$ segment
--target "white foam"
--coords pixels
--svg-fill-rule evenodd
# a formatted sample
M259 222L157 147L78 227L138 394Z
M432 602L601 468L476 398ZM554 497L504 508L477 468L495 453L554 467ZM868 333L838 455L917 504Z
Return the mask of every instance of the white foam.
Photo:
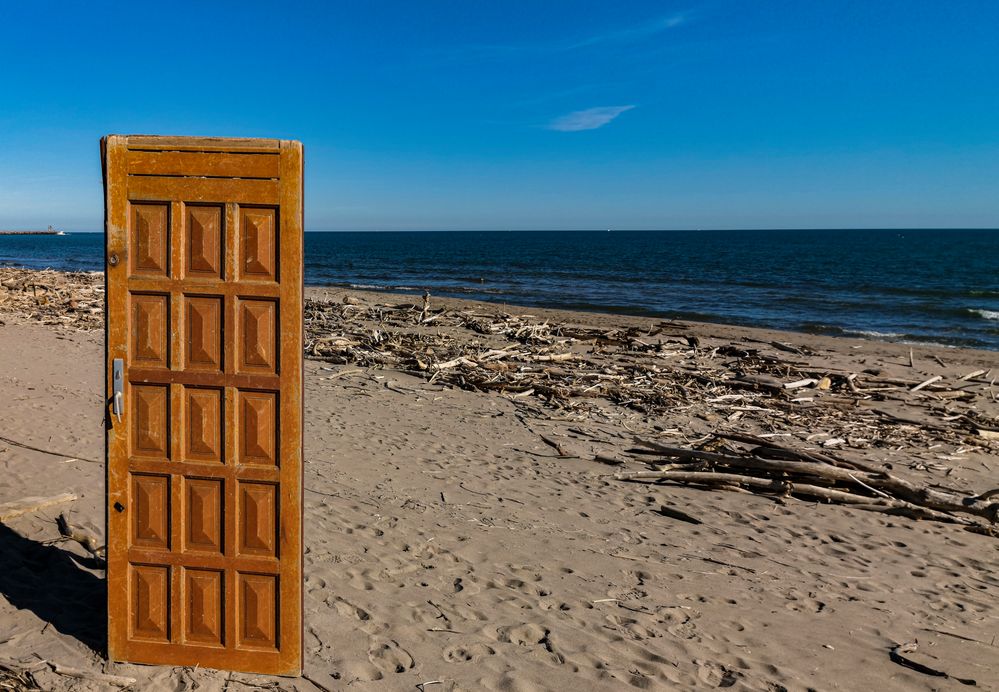
M844 334L861 336L879 339L899 338L905 335L898 333L888 333L869 330L844 330Z
M969 309L969 312L976 314L985 319L991 320L995 320L999 321L999 311L995 311L982 309Z
M416 291L421 289L412 286L400 285L363 284L349 284L349 288L357 290L390 291Z

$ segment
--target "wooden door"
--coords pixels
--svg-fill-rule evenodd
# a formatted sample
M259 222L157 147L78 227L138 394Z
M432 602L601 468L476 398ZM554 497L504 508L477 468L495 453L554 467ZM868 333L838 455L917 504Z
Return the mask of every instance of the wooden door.
M108 653L112 660L209 667L272 674L298 674L301 668L303 247L302 146L294 141L108 135L102 142L106 204L106 245L108 422L107 433ZM115 413L113 375L117 359L123 375L120 415Z

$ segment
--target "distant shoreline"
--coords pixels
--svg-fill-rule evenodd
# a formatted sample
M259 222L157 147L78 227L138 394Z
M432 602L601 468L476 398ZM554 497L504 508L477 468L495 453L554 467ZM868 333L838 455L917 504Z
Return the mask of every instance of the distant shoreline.
M51 236L66 235L65 232L57 230L30 230L24 231L4 230L0 230L0 236Z
M853 227L843 228L835 227L725 228L675 228L641 229L619 228L610 229L590 228L568 229L564 228L508 229L499 228L471 229L305 229L304 234L400 234L445 233L450 234L473 233L669 233L737 233L800 232L804 233L821 232L869 233L940 232L980 232L999 233L999 227L976 227ZM81 230L64 230L65 235L87 235L104 234L104 229L93 229ZM0 231L0 235L12 235L35 234L51 235L56 233L28 231Z

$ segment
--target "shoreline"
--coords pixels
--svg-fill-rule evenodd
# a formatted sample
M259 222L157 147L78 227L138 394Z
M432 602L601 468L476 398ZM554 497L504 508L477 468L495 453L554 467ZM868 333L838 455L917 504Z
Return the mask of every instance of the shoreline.
M944 337L923 337L907 334L823 324L809 319L807 315L800 316L803 321L796 327L775 326L767 321L747 317L734 321L726 321L707 314L679 311L661 311L636 305L615 305L585 304L560 306L528 301L506 301L499 292L496 298L470 296L476 292L472 287L458 291L445 289L438 297L507 307L518 310L542 310L628 317L644 319L692 322L815 336L834 337L899 344L906 346L990 351L999 353L999 344L994 349L966 344L967 338L951 343L932 339ZM411 286L384 287L339 283L328 284L307 282L305 288L420 297L426 289ZM987 320L999 319L999 312L992 318L990 310L968 308L969 312ZM454 294L468 293L469 297Z
M567 322L583 322L590 321L600 324L617 324L631 326L646 326L650 324L667 323L689 325L699 332L713 331L718 334L738 338L766 335L770 340L816 339L822 341L831 339L835 343L844 343L849 347L873 344L896 347L898 353L907 353L911 347L946 353L981 354L999 358L999 352L988 349L954 346L931 342L890 341L872 336L853 336L815 332L788 330L752 325L744 325L685 318L672 319L666 317L639 315L597 310L553 308L449 296L430 295L432 304L457 307L463 306L521 314L531 314ZM410 298L413 304L421 304L423 292L418 290L410 291L359 289L335 285L305 284L306 297L350 295L364 296L370 301L384 300L390 296Z

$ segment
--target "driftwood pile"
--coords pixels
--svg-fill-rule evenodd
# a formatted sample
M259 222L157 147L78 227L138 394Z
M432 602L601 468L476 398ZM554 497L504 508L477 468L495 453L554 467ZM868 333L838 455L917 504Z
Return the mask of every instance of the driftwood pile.
M826 431L822 446L882 447L949 442L966 449L994 445L999 439L999 416L989 413L984 402L996 410L999 372L980 368L949 380L939 374L926 380L891 376L877 367L852 370L832 368L808 348L775 341L750 340L704 345L683 322L663 321L646 328L608 328L553 322L500 310L431 308L429 295L422 302L394 304L364 302L348 295L337 301L328 298L305 301L306 355L326 362L392 368L421 376L432 382L473 390L499 392L520 402L533 401L550 410L586 411L607 402L649 416L680 412L685 418L735 425L750 421L773 432L794 428ZM39 271L0 267L0 314L83 330L103 329L104 286L102 273Z
M915 450L903 470L949 473L965 453L994 453L999 447L999 409L992 371L976 370L958 376L911 379L891 375L891 368L837 369L806 347L773 341L702 343L689 326L674 321L650 322L648 328L607 328L557 323L483 308L432 309L427 295L422 303L372 304L351 298L310 300L306 304L307 356L332 363L385 367L419 376L432 383L504 395L542 417L635 414L647 422L674 422L682 433L699 425L715 431L690 448L645 441L631 456L655 460L650 470L618 474L624 480L676 483L790 496L849 505L869 510L958 523L985 530L999 518L999 490L979 494L909 480L885 465L846 459L839 450ZM815 451L799 451L776 440L801 442ZM597 454L598 462L619 463L621 458ZM740 433L748 428L763 436Z
M612 329L550 322L499 311L429 309L429 304L366 304L348 296L345 301L306 300L306 356L332 363L390 367L439 383L470 390L499 392L516 400L531 398L552 409L576 411L606 402L651 416L681 412L686 417L734 424L751 419L774 431L795 428L828 431L821 444L829 448L841 445L859 448L948 441L968 447L990 447L990 441L999 440L999 419L975 404L996 401L996 371L974 370L949 383L938 376L926 381L889 377L876 368L855 372L832 368L808 349L779 342L733 343L707 347L682 322L662 321L648 328Z
M674 447L636 438L638 447L627 450L631 454L657 458L648 462L652 470L618 473L615 477L619 480L675 484L734 490L742 489L759 494L791 496L824 502L849 505L853 508L962 524L992 533L980 520L993 524L999 521L999 487L972 497L956 489L915 483L892 472L890 465L876 465L821 452L798 450L761 437L742 433L718 433L706 444L694 449Z
M530 316L470 311L430 311L427 305L366 306L309 300L306 305L307 355L334 363L389 366L426 377L429 381L479 391L496 391L519 398L535 397L556 408L577 408L586 405L586 400L605 399L650 413L673 403L682 392L673 378L657 377L658 372L624 358L615 363L596 363L588 357L614 351L635 355L649 352L664 356L679 354L667 344L683 348L692 346L687 338L661 338L655 343L642 340L658 334L635 329L616 330L534 321Z
M0 266L0 318L5 313L49 325L59 325L84 330L94 330L103 328L104 312L104 293L103 274L92 272L64 272L52 270L26 270Z

